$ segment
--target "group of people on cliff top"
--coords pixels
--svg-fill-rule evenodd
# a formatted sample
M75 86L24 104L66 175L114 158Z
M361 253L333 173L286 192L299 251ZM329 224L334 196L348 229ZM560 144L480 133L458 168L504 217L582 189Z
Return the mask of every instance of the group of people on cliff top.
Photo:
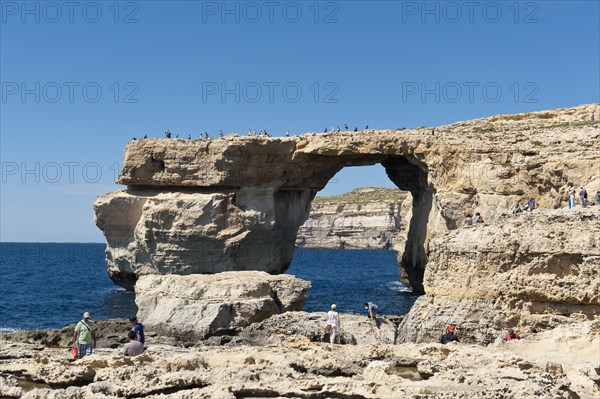
M266 129L259 131L258 133L256 129L248 129L247 137L272 137L272 135L268 133ZM333 127L329 130L325 127L323 133L338 133L342 131L339 126ZM173 134L170 130L164 131L164 136L167 140L173 138ZM345 123L344 128L344 132L358 132L359 130L356 126L352 131ZM209 133L205 131L204 133L200 133L199 138L201 140L210 138ZM220 129L218 134L221 139L226 135ZM291 135L288 129L285 134L285 137L289 137ZM187 135L187 140L192 140L191 133ZM364 131L369 130L369 125L367 124L364 129ZM178 139L180 138L179 134L175 134L174 138ZM147 139L149 135L145 134L143 139ZM133 136L132 140L137 140L137 138ZM434 128L431 133L434 134ZM236 134L234 131L230 134Z
M323 133L337 133L341 132L341 130L339 126L335 127L332 127L329 131L327 127L325 127ZM353 130L350 130L349 126L346 124L344 124L344 131L347 132L351 131L353 132L357 132L360 130L355 126ZM366 124L364 129L365 131L369 129L369 125L367 124Z
M580 186L578 190L573 187L569 187L567 191L567 205L569 209L576 207L576 193L579 200L579 205L584 208L590 205L588 201L588 193L584 186ZM529 197L526 204L522 205L520 200L516 202L512 209L512 214L519 214L525 212L532 212L536 207L536 201L531 197ZM600 191L596 191L594 202L596 206L600 206ZM470 215L467 215L465 222L465 227L476 222L470 220Z
M96 332L96 325L90 318L90 312L84 312L82 320L78 322L75 328L73 336L72 353L73 360L82 358L92 354L97 343ZM140 323L135 315L129 318L132 328L127 335L129 342L124 345L121 352L125 356L134 356L141 355L145 349L145 339L144 328L141 322Z
M257 137L255 136L264 137L272 137L266 130L262 130L257 133L256 129L249 129L247 135ZM325 127L322 133L338 133L342 131L340 127L339 126L329 129ZM358 132L359 130L356 126L351 130L348 124L344 124L344 132ZM209 139L209 135L207 131L203 133L200 133L199 139ZM167 139L172 138L172 134L170 130L166 130L164 134ZM592 126L594 126L595 120L595 113L592 112L591 119ZM219 130L219 137L223 139L224 135L222 130ZM434 126L431 130L431 134L435 136L436 129ZM369 125L367 123L362 131L366 131L369 129ZM188 134L186 139L191 140L191 134ZM285 133L285 137L289 137L289 130ZM179 134L175 134L175 138L179 138ZM148 135L144 135L144 139L148 139ZM137 140L134 136L132 140ZM401 128L400 130L405 130L405 128ZM234 131L230 134L236 134Z

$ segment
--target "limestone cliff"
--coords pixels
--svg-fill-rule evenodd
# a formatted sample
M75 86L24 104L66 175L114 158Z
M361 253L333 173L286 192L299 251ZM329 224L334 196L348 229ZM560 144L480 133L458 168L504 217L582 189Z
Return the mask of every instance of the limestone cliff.
M438 127L434 136L428 128L317 135L313 133L287 138L270 138L229 136L223 139L195 141L155 139L134 141L127 146L119 182L128 186L126 190L100 196L95 203L96 224L106 233L108 274L118 283L131 289L139 276L150 274L189 274L244 270L257 270L275 274L285 271L291 261L298 230L307 219L314 196L342 167L381 164L392 182L401 190L409 193L404 205L412 205L402 224L407 239L393 248L398 251L402 279L417 292L425 292L408 315L398 334L407 341L434 340L448 322L460 325L472 335L465 340L487 342L507 327L551 326L574 320L599 318L600 310L600 247L598 243L600 215L597 207L580 211L564 211L566 195L571 186L586 185L591 198L600 187L600 129L589 122L592 112L600 113L600 107L595 104L566 109L490 117ZM516 201L532 196L539 207L532 213L513 218L505 214ZM488 224L463 230L465 214L480 211Z
M402 208L403 202L408 195L396 189L376 188L365 187L356 189L346 194L326 197L316 197L312 202L310 212L306 221L299 229L296 241L297 246L313 248L347 248L370 249L385 249L402 248L405 241L405 228L403 228L403 220L411 206Z
M311 133L289 138L275 138L228 136L223 139L191 141L183 140L149 139L130 142L125 151L123 168L117 182L128 186L127 190L100 196L95 205L96 224L103 230L107 239L107 259L109 275L118 283L131 289L138 275L160 273L190 274L240 270L260 270L275 274L286 270L291 260L298 229L306 220L313 197L342 167L382 164L391 180L398 188L411 193L413 210L406 216L407 237L399 259L404 276L417 292L423 292L423 277L428 258L436 249L430 241L460 227L466 212L480 211L489 222L494 222L498 214L526 196L534 196L542 209L562 207L568 186L584 184L591 193L600 188L600 129L590 126L589 115L600 110L596 104L571 108L512 115L501 115L438 127L434 136L429 128L321 134Z
M493 224L460 228L443 237L438 237L430 243L433 248L425 273L424 284L427 295L418 299L401 326L400 342L429 342L437 339L449 324L457 325L464 342L490 343L510 327L523 331L548 329L572 321L592 320L600 317L600 206L584 209L537 210L518 215L500 214Z

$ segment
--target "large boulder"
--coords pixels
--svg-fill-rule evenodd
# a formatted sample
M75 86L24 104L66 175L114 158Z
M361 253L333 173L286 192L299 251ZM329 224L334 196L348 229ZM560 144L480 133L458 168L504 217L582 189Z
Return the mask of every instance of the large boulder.
M132 291L138 276L150 274L203 274L245 270L257 270L272 273L284 273L292 259L297 228L303 223L314 192L310 190L288 190L279 193L269 188L253 188L249 189L208 191L170 190L166 192L156 189L132 189L125 191L116 191L99 197L94 205L96 224L103 230L107 240L106 257L109 276L117 283Z
M286 312L272 317L259 323L253 324L243 329L238 336L231 341L230 345L236 345L241 343L255 345L280 344L294 336L306 338L312 342L330 342L330 336L325 330L326 312ZM396 336L396 325L391 321L385 318L378 318L376 323L364 315L350 314L340 314L341 327L338 332L336 343L354 345L389 344L394 344Z
M138 316L143 322L147 330L187 341L201 339L217 335L231 335L241 328L266 319L273 315L287 311L299 310L303 308L307 291L310 287L310 283L290 275L270 275L264 272L249 271L227 272L210 275L191 275L187 276L169 275L147 275L139 278L135 287Z

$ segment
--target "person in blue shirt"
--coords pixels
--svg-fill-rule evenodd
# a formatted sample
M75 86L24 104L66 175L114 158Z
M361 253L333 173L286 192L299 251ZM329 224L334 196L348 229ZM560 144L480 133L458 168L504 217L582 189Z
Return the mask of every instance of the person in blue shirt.
M144 329L142 323L138 321L136 316L133 316L129 319L131 323L133 328L133 332L135 333L135 340L141 342L143 346L145 344L145 340Z

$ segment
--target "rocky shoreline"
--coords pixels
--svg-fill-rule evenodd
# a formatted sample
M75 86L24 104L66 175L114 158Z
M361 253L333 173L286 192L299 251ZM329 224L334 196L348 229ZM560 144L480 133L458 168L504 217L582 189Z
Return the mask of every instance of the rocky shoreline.
M519 398L547 398L592 399L600 395L600 320L576 323L524 336L518 341L503 342L499 339L489 345L422 343L395 344L397 325L384 318L377 326L363 315L342 315L342 343L331 346L323 341L323 313L287 312L239 330L235 335L191 342L180 342L171 337L159 336L149 331L146 352L139 357L125 358L119 353L128 327L127 320L114 319L98 321L100 343L94 354L74 362L67 360L69 336L73 326L51 331L26 331L1 335L0 364L0 397L32 399L106 399L129 398L173 399L308 398Z

